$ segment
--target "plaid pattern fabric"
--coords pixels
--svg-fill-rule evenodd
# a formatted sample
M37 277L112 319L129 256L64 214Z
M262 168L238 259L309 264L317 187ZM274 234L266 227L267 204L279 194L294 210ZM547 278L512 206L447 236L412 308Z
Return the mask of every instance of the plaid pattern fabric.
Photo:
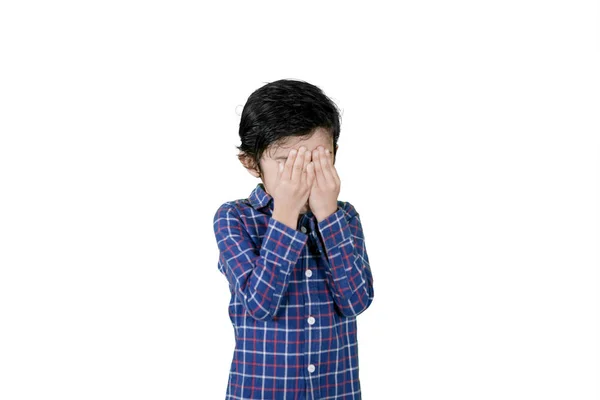
M319 223L310 211L299 216L298 229L293 229L272 217L273 199L259 182L248 198L227 202L220 206L214 216L214 230L219 251L218 269L227 279L231 295L228 312L233 326L236 340L225 399L348 400L362 399L359 372L356 316L368 308L374 298L373 281L359 215L349 202L338 201L337 211Z

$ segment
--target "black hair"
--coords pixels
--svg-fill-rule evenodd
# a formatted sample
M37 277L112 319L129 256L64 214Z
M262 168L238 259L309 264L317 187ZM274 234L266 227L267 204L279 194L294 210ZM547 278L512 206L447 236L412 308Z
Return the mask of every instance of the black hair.
M254 91L249 97L243 109L239 126L239 134L241 141L241 146L235 146L241 153L237 155L240 160L244 157L248 158L251 166L256 168L262 176L259 162L265 150L270 146L279 144L292 136L301 137L310 135L318 128L326 129L333 138L333 156L335 160L337 142L340 134L340 112L336 104L318 87L304 81L282 79L267 84Z

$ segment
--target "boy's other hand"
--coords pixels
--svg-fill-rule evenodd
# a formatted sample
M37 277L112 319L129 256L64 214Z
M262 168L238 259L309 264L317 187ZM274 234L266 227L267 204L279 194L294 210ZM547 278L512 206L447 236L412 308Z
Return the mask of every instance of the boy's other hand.
M333 164L333 155L322 146L320 146L312 152L312 162L314 165L314 171L308 172L315 175L311 187L309 199L309 206L315 216L319 222L326 218L337 211L337 201L341 186L341 181Z
M292 149L288 155L285 164L279 164L279 169L276 184L272 194L274 201L274 206L279 210L291 211L299 214L303 206L306 204L310 194L311 187L315 178L314 165L311 161L311 152L307 150L305 146L301 146L298 151Z

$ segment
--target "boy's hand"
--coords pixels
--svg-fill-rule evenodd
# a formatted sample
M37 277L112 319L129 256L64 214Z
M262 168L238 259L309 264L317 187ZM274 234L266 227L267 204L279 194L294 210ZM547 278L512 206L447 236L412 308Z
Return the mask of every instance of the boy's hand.
M291 150L286 160L285 165L280 164L277 178L277 182L272 194L274 201L274 207L281 211L292 212L298 214L302 208L307 202L312 184L315 176L313 163L311 163L311 152L307 150L304 146L300 146L298 153L295 149Z
M328 150L326 151L323 146L320 146L312 152L312 161L314 171L308 171L308 175L315 174L311 187L309 199L309 205L312 212L319 222L323 220L332 214L337 211L337 201L341 186L341 182L333 163L333 156Z

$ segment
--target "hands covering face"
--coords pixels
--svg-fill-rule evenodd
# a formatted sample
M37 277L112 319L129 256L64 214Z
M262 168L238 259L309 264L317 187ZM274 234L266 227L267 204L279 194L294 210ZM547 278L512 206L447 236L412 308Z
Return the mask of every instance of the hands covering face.
M285 163L279 163L278 170L275 186L272 192L275 202L275 209L282 209L286 212L300 213L301 210L307 202L314 179L314 164L310 161L311 155L303 146L297 151L292 148L287 157Z
M309 206L319 222L333 213L337 211L337 201L341 186L341 182L336 169L333 163L333 155L321 145L318 148L312 151L312 163L314 167L307 170L307 174L313 174L312 184L309 196Z
M279 164L278 183L274 193L275 198L295 210L300 210L308 201L310 208L319 222L337 211L337 199L340 192L341 182L333 163L333 154L321 146L310 152L302 145L298 150L292 149L289 154L284 164Z
M292 149L284 163L279 164L276 188L273 193L277 203L282 204L294 210L300 210L307 202L318 221L325 219L337 210L337 199L340 191L341 183L339 176L333 162L333 155L322 146L310 152L302 145L298 150Z

